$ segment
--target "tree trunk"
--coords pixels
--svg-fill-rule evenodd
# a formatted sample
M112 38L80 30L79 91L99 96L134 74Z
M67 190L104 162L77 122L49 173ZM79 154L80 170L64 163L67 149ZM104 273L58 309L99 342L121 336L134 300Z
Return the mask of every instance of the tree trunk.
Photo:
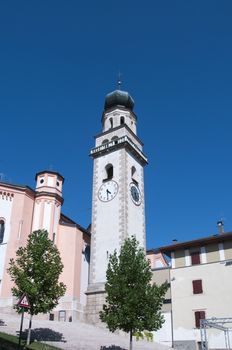
M132 350L132 329L130 332L130 339L129 350Z
M33 315L30 315L29 325L27 339L27 345L30 345L31 333L32 318Z

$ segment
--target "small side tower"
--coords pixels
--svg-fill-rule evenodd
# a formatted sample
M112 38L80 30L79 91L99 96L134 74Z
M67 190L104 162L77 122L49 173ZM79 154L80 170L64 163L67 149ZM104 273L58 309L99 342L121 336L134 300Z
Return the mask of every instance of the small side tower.
M34 207L33 222L32 227L32 231L42 229L46 229L49 234L49 238L55 242L57 236L57 232L60 216L61 207L63 203L62 192L62 187L64 182L64 178L59 173L45 170L36 174L35 181L36 179L36 195Z

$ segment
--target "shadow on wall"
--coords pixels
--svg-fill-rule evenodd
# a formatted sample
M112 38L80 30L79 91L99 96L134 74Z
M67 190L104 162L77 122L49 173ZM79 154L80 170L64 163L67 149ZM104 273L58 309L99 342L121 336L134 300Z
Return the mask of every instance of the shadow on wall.
M62 333L60 333L48 328L36 328L31 330L31 341L47 341L62 342L66 343L67 342L64 338ZM27 339L28 330L26 330L22 332L22 339ZM18 334L19 336L19 332L17 332Z
M119 347L121 346L112 345L110 346L101 346L100 350L127 350L124 348Z

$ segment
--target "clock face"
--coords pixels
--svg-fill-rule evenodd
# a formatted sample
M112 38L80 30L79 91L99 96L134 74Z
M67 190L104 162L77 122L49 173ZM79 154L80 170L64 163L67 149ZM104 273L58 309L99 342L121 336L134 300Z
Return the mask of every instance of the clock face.
M131 183L130 186L130 193L132 201L137 205L140 205L141 203L141 195L140 191L138 187L135 183Z
M101 201L106 202L110 201L117 195L118 189L118 185L115 181L111 180L111 181L104 182L100 187L98 192L98 196Z

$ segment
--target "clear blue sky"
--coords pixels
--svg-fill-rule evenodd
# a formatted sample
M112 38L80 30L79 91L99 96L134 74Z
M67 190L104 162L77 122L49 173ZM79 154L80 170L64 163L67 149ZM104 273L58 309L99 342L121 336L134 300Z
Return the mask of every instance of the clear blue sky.
M147 248L169 244L175 238L181 241L217 233L216 223L219 218L224 217L226 231L232 230L232 161L231 157L232 143L231 131L232 117L232 1L194 1L190 0L148 1L64 1L56 0L28 1L9 1L0 2L0 118L1 124L0 151L0 173L5 173L5 180L34 187L34 176L36 172L49 168L60 172L65 178L63 212L85 227L90 223L91 216L92 162L88 155L94 144L94 137L101 129L101 115L106 94L115 89L118 70L123 74L123 89L129 91L135 100L135 111L138 117L138 134L145 145L144 150L149 159L145 174L147 237Z

